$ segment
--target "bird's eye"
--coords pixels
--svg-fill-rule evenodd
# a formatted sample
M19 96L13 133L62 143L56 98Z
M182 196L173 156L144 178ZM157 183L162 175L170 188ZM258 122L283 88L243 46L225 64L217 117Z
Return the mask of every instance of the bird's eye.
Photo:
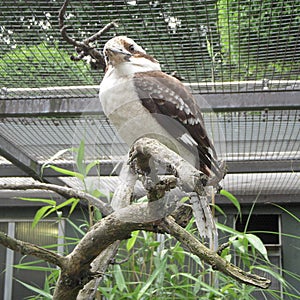
M130 52L134 52L135 51L134 46L135 45L130 45L128 49Z

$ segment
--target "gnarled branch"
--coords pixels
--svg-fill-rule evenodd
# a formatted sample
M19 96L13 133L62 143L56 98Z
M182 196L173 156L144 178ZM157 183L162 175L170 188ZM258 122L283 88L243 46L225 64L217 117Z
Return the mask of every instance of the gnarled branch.
M70 56L71 60L76 61L82 60L84 57L89 56L96 60L96 64L98 64L103 70L106 65L104 59L102 55L95 47L90 45L93 42L99 39L107 32L113 28L118 27L116 21L111 22L109 23L96 33L82 41L78 41L74 39L68 35L67 31L69 27L64 23L64 16L66 12L66 9L70 1L69 0L65 0L59 12L58 18L60 31L63 39L69 44L74 46L76 51L79 54L76 56Z
M52 251L43 248L33 244L26 242L10 237L6 234L0 231L0 244L14 251L22 253L24 255L32 255L41 259L48 262L58 266L61 268L64 268L66 264L66 259L62 256Z
M121 208L107 216L93 226L82 239L71 253L64 258L48 250L37 248L38 250L26 252L28 243L18 242L9 239L6 234L1 234L0 243L14 250L34 255L56 264L61 267L61 274L56 286L53 298L55 300L76 299L79 292L84 286L88 282L102 275L102 273L108 265L109 260L102 264L103 269L90 269L91 265L96 258L110 247L114 245L108 255L108 260L116 249L118 241L129 238L132 231L141 230L169 233L177 239L192 252L214 268L235 279L241 282L263 288L267 288L270 284L270 280L244 271L228 262L215 252L209 249L183 228L177 224L173 218L168 216L174 212L176 205L172 205L172 201L167 203L166 199L160 199L151 202L128 205L128 200L132 192L132 188L136 178L130 178L132 179L126 189L125 195L117 192L115 197L120 197L120 199L115 199L116 208ZM164 162L171 165L175 170L183 186L188 189L195 189L195 186L199 186L199 192L203 188L202 181L207 179L204 175L200 173L175 153L154 140L145 138L136 142L134 146L135 151L134 156L138 155L142 160L144 154L147 160L150 156L159 162ZM55 191L54 185L41 184L40 188L47 189ZM60 192L63 187L56 187ZM71 193L68 187L67 192ZM5 188L10 187L6 184ZM81 195L86 197L83 192ZM169 188L167 184L165 189ZM78 196L78 192L74 192Z
M243 283L265 289L269 287L271 282L270 280L257 275L246 272L234 265L224 259L215 252L210 249L206 247L198 240L192 235L178 225L172 217L166 217L160 224L163 230L169 233L173 236L180 242L188 248L192 253L196 255L204 261L208 263L216 270L220 271L225 274Z

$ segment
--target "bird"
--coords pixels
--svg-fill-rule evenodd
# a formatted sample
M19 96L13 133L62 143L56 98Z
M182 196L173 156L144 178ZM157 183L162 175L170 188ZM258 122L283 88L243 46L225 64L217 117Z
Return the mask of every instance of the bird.
M162 71L160 63L132 39L126 36L115 36L106 42L103 49L103 53L106 64L105 74L100 85L99 97L104 113L116 129L120 137L130 146L138 139L142 137L154 138L178 154L207 176L210 177L214 176L221 179L224 174L214 146L206 131L203 117L201 111L189 89L178 79Z

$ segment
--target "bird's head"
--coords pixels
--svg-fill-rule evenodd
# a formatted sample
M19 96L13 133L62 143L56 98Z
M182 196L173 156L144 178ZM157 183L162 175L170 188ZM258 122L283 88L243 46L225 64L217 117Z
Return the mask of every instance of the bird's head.
M161 70L158 61L154 58L146 53L147 52L132 39L125 36L118 36L109 40L105 45L103 51L107 67L117 67L123 64L129 64L137 66L144 68L150 71L153 70Z

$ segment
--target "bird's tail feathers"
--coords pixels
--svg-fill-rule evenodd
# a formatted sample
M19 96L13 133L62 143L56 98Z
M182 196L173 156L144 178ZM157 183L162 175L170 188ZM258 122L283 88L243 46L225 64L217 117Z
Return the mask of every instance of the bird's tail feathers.
M200 196L196 193L191 193L190 198L193 210L193 214L195 218L196 223L200 236L204 238L208 238L210 240L216 239L217 237L217 231L213 215L212 214L207 196Z

